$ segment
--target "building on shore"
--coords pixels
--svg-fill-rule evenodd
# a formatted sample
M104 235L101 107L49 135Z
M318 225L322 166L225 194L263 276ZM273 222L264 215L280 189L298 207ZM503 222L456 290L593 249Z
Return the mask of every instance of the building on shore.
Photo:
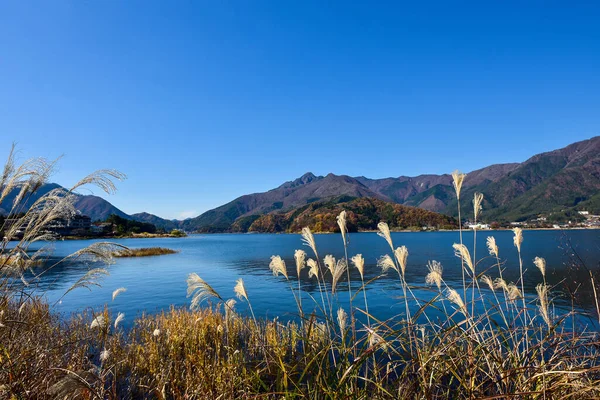
M81 214L77 214L69 218L57 219L49 223L44 230L51 233L55 233L64 236L82 234L90 231L91 227L91 217ZM28 223L27 221L23 222L20 218L6 218L4 225L4 231L16 224L22 224L14 231L17 236L20 236L24 234L27 228Z

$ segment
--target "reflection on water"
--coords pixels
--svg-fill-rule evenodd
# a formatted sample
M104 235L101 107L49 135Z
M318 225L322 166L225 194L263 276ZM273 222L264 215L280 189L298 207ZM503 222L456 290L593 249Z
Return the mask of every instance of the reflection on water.
M91 291L81 289L68 293L56 307L58 311L67 313L105 304L114 311L125 312L130 322L136 314L165 310L172 306L187 306L190 300L186 298L186 278L189 273L195 272L208 282L225 298L234 297L233 289L236 279L243 278L251 301L257 315L285 318L297 312L289 285L283 277L273 277L268 267L271 255L280 255L286 261L293 289L297 289L296 271L293 255L295 249L304 249L310 257L314 257L309 248L302 245L299 235L217 234L213 235L193 235L186 238L122 239L115 242L131 247L161 246L180 250L178 254L153 257L117 259L109 268L110 276L103 281L102 286ZM569 292L576 292L577 307L589 311L594 305L588 269L595 271L600 268L600 230L564 231L525 231L522 252L525 274L525 290L531 301L535 300L535 287L543 278L533 263L535 255L547 259L547 282L554 287L552 294L555 306L571 307ZM437 294L424 284L429 259L442 262L444 279L449 286L459 290L463 286L460 260L455 256L451 245L459 240L458 232L392 233L395 246L406 245L409 250L406 278L417 298L427 301ZM386 242L374 233L349 234L349 257L360 252L365 259L365 281L373 281L366 287L370 312L383 320L404 311L396 271L391 271L384 277L377 265L377 259L390 250ZM479 231L476 253L478 270L497 278L498 274L495 258L489 256L485 243L486 236L494 235L499 246L504 278L515 283L519 276L519 262L510 231ZM95 263L76 261L66 261L56 265L37 282L38 293L44 293L51 302L55 301L90 268L99 266ZM340 235L315 235L320 257L331 254L337 257L344 257ZM90 240L57 242L52 256L46 260L46 267L55 263L63 257L92 243ZM309 278L306 268L300 275L304 307L313 304L311 297L320 300L317 281ZM361 288L360 274L351 266L352 293ZM343 304L348 302L347 282L342 282L338 287L339 302ZM112 302L110 293L118 287L126 287L127 291ZM463 237L473 256L473 234L467 231ZM238 302L238 309L244 312L244 305ZM575 252L568 246L571 242Z

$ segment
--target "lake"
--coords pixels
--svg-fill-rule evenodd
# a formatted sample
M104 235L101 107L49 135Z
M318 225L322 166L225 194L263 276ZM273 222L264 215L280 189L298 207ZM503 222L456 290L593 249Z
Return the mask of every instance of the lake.
M103 280L101 288L78 289L61 298L65 291L91 267L98 267L95 263L70 262L59 265L44 275L38 287L55 306L56 311L67 314L88 308L106 305L114 312L125 312L128 323L143 312L152 313L168 310L170 306L185 307L190 304L186 294L186 277L195 271L226 299L234 296L233 288L238 278L243 278L256 315L266 317L293 318L297 311L288 283L282 276L274 277L269 269L270 256L279 255L286 261L292 286L298 288L293 255L295 249L303 249L312 257L311 250L302 244L300 234L208 234L190 236L185 238L119 239L113 241L132 248L159 246L179 250L178 254L139 258L120 258L107 268L111 274ZM600 262L600 230L574 230L570 231L525 231L522 252L525 271L525 292L535 305L535 287L543 278L533 263L534 256L546 258L548 284L554 286L550 296L557 310L570 309L572 303L569 291L576 291L576 308L583 312L595 310L588 269L598 271ZM395 246L406 245L409 251L406 279L419 299L429 300L438 292L427 287L424 281L429 259L442 262L444 281L462 294L461 260L454 255L452 244L459 241L459 232L399 232L391 234ZM403 313L404 301L398 298L402 293L396 272L392 271L366 286L370 312L381 320ZM495 260L490 257L485 244L486 236L494 236L500 249L500 258L505 261L504 277L508 281L518 281L519 265L512 231L477 231L477 271L483 271L495 265ZM385 240L374 233L350 233L348 256L360 253L365 257L365 282L382 274L376 260L390 250ZM320 257L330 254L343 258L344 251L340 234L315 235ZM306 312L315 307L310 297L320 299L316 280L310 279L306 268L301 275L301 287ZM54 242L52 259L65 256L94 242L90 240ZM344 305L349 300L345 278L338 288L339 302ZM351 266L352 292L360 288L360 274ZM473 254L473 232L464 232L464 242ZM112 290L125 286L128 290L111 302ZM238 302L236 309L244 314L248 312L245 304ZM488 272L493 278L499 275L495 266ZM362 293L356 303L362 307ZM482 285L482 292L491 294Z

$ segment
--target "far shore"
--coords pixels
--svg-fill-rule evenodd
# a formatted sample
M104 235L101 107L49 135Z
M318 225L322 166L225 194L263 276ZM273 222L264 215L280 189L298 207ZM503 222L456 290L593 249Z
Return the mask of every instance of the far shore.
M111 236L63 236L59 240L84 240L103 239L107 240L116 239L137 239L144 238L148 239L165 238L179 238L188 236L187 234L183 236L167 234L152 234L138 234ZM200 235L225 234L239 235L270 234L292 234L297 235L301 232L195 232L189 234ZM533 228L523 227L523 231L564 231L587 230L598 230L600 227L580 227L558 228ZM459 232L459 229L420 230L415 230L405 229L403 230L391 230L392 233L420 233L443 232ZM496 229L478 229L479 232L509 231L514 228L498 228ZM350 234L355 233L377 233L377 230L363 230L356 232L349 232ZM312 232L315 234L337 234L340 232ZM466 232L472 231L472 229L465 228L461 231Z
M117 235L91 236L93 235L85 236L61 236L61 240L81 240L104 239L117 239L150 238L177 238L186 237L188 234L182 235L173 235L169 233L160 234L144 233L138 234Z
M302 232L193 232L189 234L205 235L218 234L237 234L241 235L252 234L292 234L297 235ZM522 231L554 231L577 230L595 230L600 229L600 226L596 227L581 227L559 228L531 228L523 227ZM459 229L442 229L420 230L412 230L408 229L400 230L389 229L393 233L419 233L442 232L459 232ZM514 228L499 228L495 229L478 229L479 232L492 231L510 231ZM379 230L362 230L354 232L349 232L350 234L355 233L377 233ZM339 232L311 232L314 234L339 234ZM464 232L472 231L472 229L464 228L461 230Z

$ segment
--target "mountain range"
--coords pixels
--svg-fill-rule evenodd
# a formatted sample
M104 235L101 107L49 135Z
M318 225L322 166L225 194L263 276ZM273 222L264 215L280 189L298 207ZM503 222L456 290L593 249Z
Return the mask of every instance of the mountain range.
M384 202L410 206L450 216L457 216L457 202L450 174L435 175L431 174L412 177L404 176L376 179L329 174L325 176L317 176L309 172L298 178L266 192L245 195L196 217L182 221L168 220L146 213L128 215L100 197L87 195L79 195L75 205L81 212L90 216L95 220L105 219L111 214L154 224L165 229L179 228L188 231L213 232L237 231L247 229L261 217L268 215L281 217L313 203L324 204L323 202L366 198ZM468 173L464 181L461 196L461 209L463 218L470 216L472 208L471 200L476 191L484 194L482 220L487 221L520 221L551 213L579 209L584 209L600 214L600 136L559 149L536 155L521 163L496 164ZM50 190L57 184L48 184L42 190Z

